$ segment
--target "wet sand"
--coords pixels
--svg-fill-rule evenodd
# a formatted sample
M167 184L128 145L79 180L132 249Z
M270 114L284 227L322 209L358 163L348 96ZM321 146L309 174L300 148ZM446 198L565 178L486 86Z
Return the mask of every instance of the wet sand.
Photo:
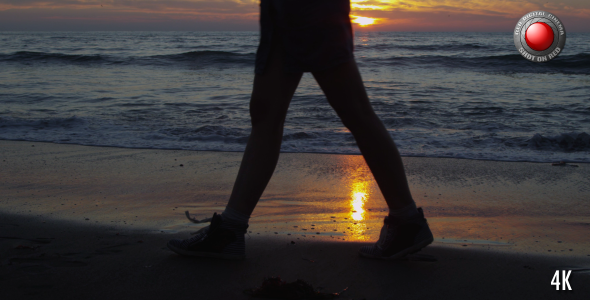
M189 223L183 213L187 210L199 220L223 210L241 159L241 153L106 148L43 143L0 141L0 286L8 299L42 297L52 299L116 299L133 298L154 299L175 296L181 299L248 299L241 291L259 285L265 276L279 275L288 281L303 279L326 292L336 292L348 287L341 299L472 299L476 297L486 299L582 299L590 295L590 241L590 165L556 166L550 164L405 157L404 161L413 194L418 205L423 207L436 239L434 244L404 261L374 261L358 257L358 248L377 239L387 208L361 156L316 154L282 154L276 172L252 217L247 240L247 260L236 262L180 257L165 248L170 238L184 238L205 225ZM556 269L574 269L569 281L574 291L557 291L550 283Z

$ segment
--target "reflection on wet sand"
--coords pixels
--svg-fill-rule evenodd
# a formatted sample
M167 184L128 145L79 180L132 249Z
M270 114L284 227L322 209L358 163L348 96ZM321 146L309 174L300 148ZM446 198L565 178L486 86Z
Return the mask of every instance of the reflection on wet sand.
M364 241L370 238L365 234L367 230L365 205L369 197L370 193L369 185L372 178L369 174L367 166L364 164L351 169L349 174L346 178L346 184L350 192L350 218L354 221L348 226L349 231L347 232L350 239L355 240Z
M367 195L366 188L367 182L355 182L352 187L351 198L351 208L352 206L351 215L352 219L356 221L360 221L364 220L364 216L365 212L364 208L363 208L366 201Z

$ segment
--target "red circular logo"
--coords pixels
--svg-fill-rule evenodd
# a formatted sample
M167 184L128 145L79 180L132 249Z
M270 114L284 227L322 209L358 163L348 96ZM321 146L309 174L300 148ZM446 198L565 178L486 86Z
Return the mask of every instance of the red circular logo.
M534 11L524 15L517 23L514 30L514 43L517 49L523 57L532 62L547 62L558 56L563 50L566 40L566 34L564 26L557 16L544 11Z
M525 34L525 39L528 46L534 50L539 51L543 51L549 48L552 44L554 40L554 34L552 28L547 24L543 22L536 22L528 27Z

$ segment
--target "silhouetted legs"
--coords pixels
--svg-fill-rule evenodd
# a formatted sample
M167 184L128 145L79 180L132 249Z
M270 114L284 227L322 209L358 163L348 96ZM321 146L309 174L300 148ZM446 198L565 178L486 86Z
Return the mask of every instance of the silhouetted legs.
M227 207L247 216L251 214L268 183L278 162L285 118L289 104L301 78L303 73L284 73L282 67L282 54L275 44L266 71L264 75L255 75L253 91L250 106L250 112L252 119L252 130ZM391 137L371 106L355 61L351 60L328 70L313 73L314 77L322 89L330 104L335 110L345 126L351 131L361 151L379 186L390 209L399 209L413 203L400 155Z
M302 73L284 73L282 65L282 54L276 43L274 43L266 70L263 75L255 74L254 85L250 105L252 129L235 183L227 206L248 216L251 214L268 183L273 173L278 161L283 132L283 127L288 107L302 76Z
M364 158L373 174L384 197L390 209L397 209L411 204L413 200L410 192L401 157L393 140L383 124L373 110L366 93L364 85L355 61L351 60L328 70L319 72L314 72L313 75L326 96L329 103L335 110L345 126L351 131Z

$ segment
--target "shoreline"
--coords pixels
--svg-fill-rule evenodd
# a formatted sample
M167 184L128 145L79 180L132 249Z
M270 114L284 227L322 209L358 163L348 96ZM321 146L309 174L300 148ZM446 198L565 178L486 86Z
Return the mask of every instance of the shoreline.
M232 153L243 153L243 151L217 150L198 150L178 148L159 148L137 147L129 147L105 145L91 145L72 143L60 143L49 141L34 141L22 140L0 139L0 141L13 142L17 142L40 143L45 144L66 145L90 147L105 148L127 149L136 150L150 150L173 151L211 152ZM590 162L582 162L574 160L563 159L559 160L543 161L517 160L499 160L480 158L457 157L435 156L407 155L401 155L401 157L412 158L422 158L445 159L472 160L479 161L502 162L514 162L548 164L561 162L577 164L590 164ZM360 156L360 153L317 152L299 152L281 151L280 154L309 154L342 155Z
M183 238L207 224L193 224L186 219L185 210L198 220L223 210L241 160L242 153L177 150L152 150L30 142L0 141L0 284L6 287L6 295L16 297L42 295L50 299L88 298L92 299L161 298L172 292L186 298L248 299L241 291L260 285L264 277L278 275L291 282L299 278L333 293L349 287L341 299L384 299L433 297L447 299L497 298L582 299L590 293L590 286L584 284L590 272L574 271L569 279L574 291L560 292L549 284L556 267L590 269L590 203L587 198L590 164L582 164L577 168L563 168L540 163L482 161L460 159L403 157L414 199L424 210L435 236L435 242L408 260L387 262L359 258L357 252L362 245L376 241L387 207L362 157L350 155L282 153L274 175L251 218L245 261L230 262L199 258L185 260L166 249L165 244L171 238Z

